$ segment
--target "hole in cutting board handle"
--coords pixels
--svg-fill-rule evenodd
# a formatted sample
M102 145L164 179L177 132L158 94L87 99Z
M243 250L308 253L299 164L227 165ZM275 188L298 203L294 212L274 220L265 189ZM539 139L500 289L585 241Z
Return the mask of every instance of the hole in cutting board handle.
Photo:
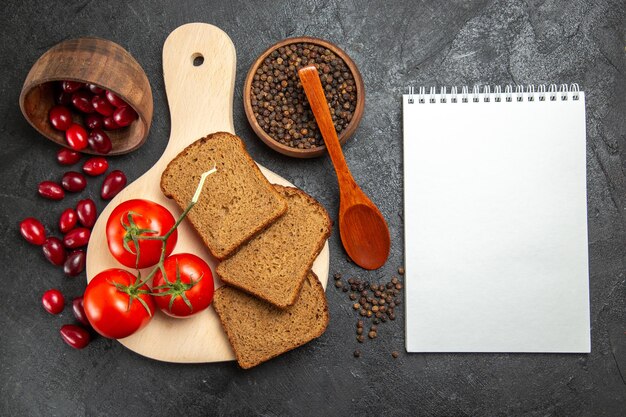
M204 58L202 54L200 53L194 53L191 58L192 64L197 67L202 65L204 61Z

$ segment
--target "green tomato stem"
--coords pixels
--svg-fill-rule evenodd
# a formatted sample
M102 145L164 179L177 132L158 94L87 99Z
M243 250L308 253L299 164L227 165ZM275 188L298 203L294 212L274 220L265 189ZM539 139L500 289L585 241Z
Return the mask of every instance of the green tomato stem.
M160 269L167 282L166 273L164 267L164 262L166 255L166 245L167 239L171 236L181 223L187 216L190 210L194 207L198 200L204 185L206 178L217 171L215 166L202 174L199 182L191 201L187 207L182 213L168 232L162 236L135 236L139 240L161 240L162 244L160 257L158 262L145 279L141 280L139 270L137 277L139 282L132 286L136 289L139 288L151 280ZM137 246L137 252L136 265L138 265L139 257L138 243Z

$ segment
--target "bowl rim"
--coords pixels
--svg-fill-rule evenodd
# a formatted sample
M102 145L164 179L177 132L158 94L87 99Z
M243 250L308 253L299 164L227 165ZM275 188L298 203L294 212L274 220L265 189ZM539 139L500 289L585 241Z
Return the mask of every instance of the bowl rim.
M329 41L309 36L287 38L275 43L261 53L248 70L244 84L243 93L243 101L245 113L249 123L256 135L268 146L278 152L288 156L299 158L311 158L323 155L327 152L325 145L307 149L294 148L283 144L273 138L262 129L255 117L252 108L250 96L252 81L257 69L270 53L281 47L297 43L312 43L327 48L344 61L350 70L355 81L356 91L356 104L352 119L345 129L338 135L340 144L343 145L355 132L362 118L365 105L365 94L362 76L355 63L341 48Z

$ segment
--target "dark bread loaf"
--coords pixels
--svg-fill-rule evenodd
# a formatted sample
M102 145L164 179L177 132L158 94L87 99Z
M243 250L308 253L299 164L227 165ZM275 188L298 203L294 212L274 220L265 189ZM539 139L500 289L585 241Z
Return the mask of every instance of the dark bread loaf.
M213 255L220 260L225 258L253 236L286 212L287 206L285 199L281 197L263 175L246 151L241 139L229 133L217 132L195 142L186 148L168 164L161 177L161 189L167 198L173 198L180 208L184 209L188 206L197 187L201 174L216 165L217 172L207 177L200 198L188 215L189 220Z
M241 247L234 255L218 264L216 272L222 281L255 296L263 299L280 308L288 307L296 302L301 286L331 231L332 223L324 207L306 193L296 188L273 185L279 194L286 199L288 207L287 212L263 231Z
M326 297L322 286L313 272L309 272L295 304L285 309L280 309L230 286L223 286L215 292L213 306L226 332L239 364L243 369L248 369L279 355L302 345L322 335L326 329L329 319Z

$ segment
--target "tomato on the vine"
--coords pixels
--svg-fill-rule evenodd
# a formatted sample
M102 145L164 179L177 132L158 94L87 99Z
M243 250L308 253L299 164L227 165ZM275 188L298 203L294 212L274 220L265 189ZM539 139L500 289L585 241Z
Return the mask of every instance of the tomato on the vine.
M208 264L196 255L185 253L172 255L164 260L165 277L160 269L153 278L153 293L156 304L164 313L174 317L187 317L206 309L212 302L214 290L214 284L212 272Z
M153 237L164 236L174 225L176 221L170 212L164 207L152 201L140 199L134 199L123 202L114 209L108 219L106 227L106 233L109 250L115 258L123 265L130 268L146 268L157 264L160 258L162 250L162 240L156 239L141 239L141 237ZM177 242L177 229L168 238L165 246L165 256L171 254Z
M96 331L104 337L118 339L129 336L146 326L153 317L155 309L153 298L150 294L150 289L146 284L138 285L142 283L134 275L125 270L113 268L101 272L90 281L84 293L83 304L85 314L91 325Z

